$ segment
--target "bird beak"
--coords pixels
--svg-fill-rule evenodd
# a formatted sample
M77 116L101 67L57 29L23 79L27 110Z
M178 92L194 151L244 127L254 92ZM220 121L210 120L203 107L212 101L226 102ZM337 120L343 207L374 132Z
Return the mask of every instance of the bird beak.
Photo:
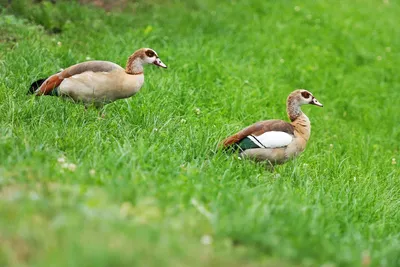
M163 68L167 68L167 67L159 58L155 58L157 59L152 63L155 65Z
M315 97L313 97L310 103L310 104L315 105L321 107L323 107L323 104L318 101Z

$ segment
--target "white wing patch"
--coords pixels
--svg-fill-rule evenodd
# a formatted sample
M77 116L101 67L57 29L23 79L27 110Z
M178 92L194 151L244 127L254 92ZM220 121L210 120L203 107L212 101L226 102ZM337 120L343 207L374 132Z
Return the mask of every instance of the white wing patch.
M293 136L285 132L275 131L268 131L270 132L266 132L259 136L249 135L248 138L261 148L273 148L284 147L288 145L292 142L293 138Z

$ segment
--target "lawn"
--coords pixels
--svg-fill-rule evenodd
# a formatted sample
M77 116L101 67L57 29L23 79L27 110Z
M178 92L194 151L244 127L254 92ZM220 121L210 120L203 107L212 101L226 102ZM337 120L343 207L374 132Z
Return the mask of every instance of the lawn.
M394 0L316 1L292 1L144 0L110 11L96 7L64 2L53 4L46 2L25 7L15 1L13 9L0 8L0 266L94 266L389 266L400 266L400 31L399 24L400 4ZM84 107L55 97L36 98L25 94L31 82L76 63L90 59L109 60L124 66L129 54L141 47L152 47L169 68L165 70L150 66L145 69L145 84L137 96L107 105L104 120L95 108L85 111ZM287 95L296 88L308 88L325 107L303 107L312 124L311 138L305 151L300 157L269 172L263 166L217 150L217 142L254 122L267 119L287 119L285 104Z

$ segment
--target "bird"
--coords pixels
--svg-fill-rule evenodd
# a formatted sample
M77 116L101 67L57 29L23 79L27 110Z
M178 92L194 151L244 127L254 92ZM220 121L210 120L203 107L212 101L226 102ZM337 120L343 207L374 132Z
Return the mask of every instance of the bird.
M141 88L144 82L144 65L149 64L153 64L159 67L168 68L161 60L156 52L150 48L142 48L134 52L128 59L125 69L113 62L96 60L79 63L69 67L44 79L40 79L32 83L27 94L33 94L37 96L49 95L65 97L77 102L82 102L86 107L93 105L98 108L117 100L130 97L137 93Z
M323 105L314 97L312 93L304 89L297 89L289 94L286 105L287 114L291 122L280 120L266 120L255 123L222 141L219 146L226 150L231 150L239 152L239 158L247 158L259 162L267 162L269 167L273 169L275 165L282 164L294 158L303 152L310 137L311 129L310 119L301 111L301 106L308 104L323 107Z

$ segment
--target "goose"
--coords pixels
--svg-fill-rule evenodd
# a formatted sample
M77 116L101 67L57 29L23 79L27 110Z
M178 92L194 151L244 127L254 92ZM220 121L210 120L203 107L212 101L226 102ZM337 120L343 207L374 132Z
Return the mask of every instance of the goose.
M233 148L233 150L239 150L239 154L240 158L248 158L260 162L268 162L271 167L278 164L282 164L303 152L310 137L311 129L310 119L301 111L301 106L307 104L323 107L323 105L315 98L311 92L303 89L299 89L291 92L287 99L287 113L291 123L281 120L267 120L258 122L250 126L227 138L221 142L220 146L224 148Z
M168 68L160 59L155 51L150 48L142 48L134 52L128 59L125 69L113 62L96 60L83 62L69 67L58 73L52 75L46 79L41 79L32 83L28 92L37 96L49 95L66 97L71 99L75 102L82 102L86 107L92 104L99 108L116 100L131 97L140 90L144 82L144 65L149 64L153 64L159 67Z

